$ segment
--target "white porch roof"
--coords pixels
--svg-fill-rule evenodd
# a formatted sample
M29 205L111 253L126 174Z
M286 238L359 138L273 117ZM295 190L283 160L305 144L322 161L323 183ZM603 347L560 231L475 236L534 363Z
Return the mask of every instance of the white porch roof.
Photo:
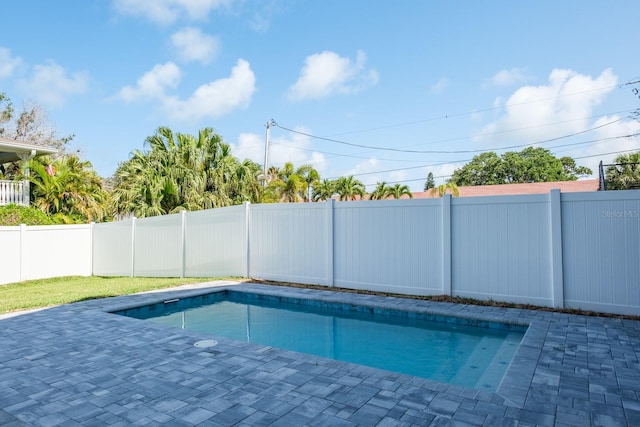
M55 148L38 145L22 141L1 137L0 138L0 164L21 160L24 157L33 154L34 156L49 155L57 153L59 150Z

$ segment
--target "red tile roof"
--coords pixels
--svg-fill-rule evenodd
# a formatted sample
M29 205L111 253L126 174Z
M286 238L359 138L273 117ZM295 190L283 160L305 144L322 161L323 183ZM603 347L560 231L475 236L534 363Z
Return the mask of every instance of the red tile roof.
M586 192L597 191L599 184L597 179L591 179L589 180L547 182L512 184L489 185L475 186L463 186L459 187L460 197L471 197L486 196L509 195L536 194L543 194L548 193L553 189L558 189L562 192ZM413 198L423 198L438 197L437 192L434 196L430 192L413 192Z

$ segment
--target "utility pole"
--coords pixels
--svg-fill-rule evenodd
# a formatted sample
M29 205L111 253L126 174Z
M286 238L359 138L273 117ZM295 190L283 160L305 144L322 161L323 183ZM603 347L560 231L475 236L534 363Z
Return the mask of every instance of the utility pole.
M266 123L266 135L265 150L264 163L263 178L264 186L266 187L268 183L268 174L267 176L268 168L268 158L269 152L270 134L271 122L274 120L271 120Z

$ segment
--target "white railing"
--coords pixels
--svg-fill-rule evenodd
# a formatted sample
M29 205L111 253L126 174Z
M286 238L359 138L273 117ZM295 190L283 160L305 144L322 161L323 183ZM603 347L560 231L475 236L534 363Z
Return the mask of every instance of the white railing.
M11 204L25 205L25 206L29 204L27 199L25 196L26 192L25 190L26 186L24 181L16 181L0 180L0 206Z

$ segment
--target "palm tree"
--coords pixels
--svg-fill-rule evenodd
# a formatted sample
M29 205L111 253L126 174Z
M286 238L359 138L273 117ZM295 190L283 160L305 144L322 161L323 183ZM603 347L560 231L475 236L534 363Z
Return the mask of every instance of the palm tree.
M263 193L263 187L258 178L262 173L262 167L258 164L246 158L241 164L238 164L234 172L235 176L232 182L232 197L233 204L240 204L246 201L253 203L259 202Z
M380 200L388 198L390 195L391 188L387 186L386 182L382 181L384 182L378 182L376 183L376 187L372 193L370 195L370 200Z
M313 192L312 199L314 202L327 200L332 198L335 193L336 182L332 180L324 179L313 186Z
M609 190L635 189L640 188L640 152L635 152L637 153L623 154L616 157L615 164L607 167L606 172L606 189Z
M210 128L200 130L197 137L188 134L174 133L168 128L162 127L157 130L156 134L147 138L146 143L149 150L145 152L136 150L130 159L120 165L114 176L115 187L112 196L112 207L117 214L133 214L138 217L151 216L178 212L185 209L190 211L238 204L246 200L255 201L259 200L258 168L252 163L241 163L231 155L230 146L222 141L221 137Z
M396 199L400 199L403 195L407 195L411 200L413 197L413 195L410 189L407 185L401 185L397 183L392 187L391 187L389 192L390 196L392 196Z
M102 180L95 172L91 163L87 161L81 161L77 155L65 155L53 161L46 157L31 160L29 164L31 172L29 179L31 186L31 195L34 206L63 222L69 223L74 222L101 221L105 216L104 206L108 195L102 188Z
M316 185L320 181L319 173L310 165L306 164L301 166L296 169L292 162L286 162L282 168L271 167L267 173L268 183L263 194L262 202L295 202L302 201L306 202L310 201L311 188Z
M317 170L308 164L304 164L296 170L296 174L302 177L306 185L306 187L303 196L303 201L308 202L312 201L312 189L318 184L320 180L320 176Z
M449 182L440 185L431 189L430 194L432 195L436 194L440 197L442 197L449 191L454 197L458 197L460 193L457 185L453 182L449 181Z
M341 201L346 200L355 200L356 196L363 198L366 194L366 188L363 183L358 180L353 178L353 176L339 178L336 183L336 193L338 194Z
M280 180L275 182L275 184L279 189L281 201L288 202L297 202L304 199L300 195L305 193L306 183L301 176L296 174L291 174L293 175L288 176L286 180Z

